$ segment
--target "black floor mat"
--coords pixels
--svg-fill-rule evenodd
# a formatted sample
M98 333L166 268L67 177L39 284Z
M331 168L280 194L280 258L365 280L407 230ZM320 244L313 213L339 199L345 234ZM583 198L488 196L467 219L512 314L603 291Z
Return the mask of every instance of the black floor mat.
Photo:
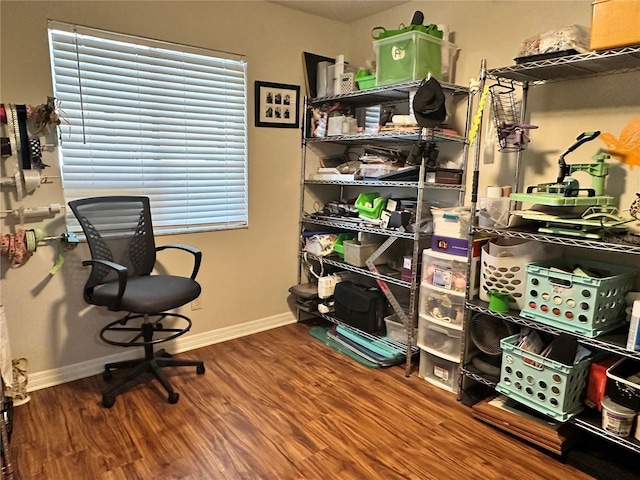
M606 440L590 435L585 434L583 439L573 446L566 456L566 463L575 467L599 480L640 480L640 455Z

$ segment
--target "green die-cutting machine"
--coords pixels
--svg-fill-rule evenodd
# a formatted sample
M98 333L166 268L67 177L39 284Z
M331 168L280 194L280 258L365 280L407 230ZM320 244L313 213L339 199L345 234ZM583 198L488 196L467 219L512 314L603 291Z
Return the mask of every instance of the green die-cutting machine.
M540 232L592 238L601 238L604 230L620 230L622 225L632 220L619 217L614 197L604 194L605 181L609 167L605 160L611 157L607 154L595 154L592 163L567 164L564 157L582 145L598 137L600 131L593 132L584 132L578 136L575 143L561 155L558 161L559 173L556 182L539 184L527 187L526 193L513 193L509 196L512 200L557 208L548 210L519 210L512 213L526 219L544 222L545 226L538 228ZM587 172L593 178L591 187L581 188L577 180L569 175L579 171ZM585 211L579 212L577 208L566 207L583 207Z

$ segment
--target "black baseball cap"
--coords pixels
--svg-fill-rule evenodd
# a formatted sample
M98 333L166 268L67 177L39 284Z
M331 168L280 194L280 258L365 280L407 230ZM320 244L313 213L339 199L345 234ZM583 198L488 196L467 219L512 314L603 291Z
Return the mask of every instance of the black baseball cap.
M444 93L438 81L433 77L429 77L422 82L415 95L413 101L413 108L416 119L420 127L428 128L440 125L446 119L445 97Z

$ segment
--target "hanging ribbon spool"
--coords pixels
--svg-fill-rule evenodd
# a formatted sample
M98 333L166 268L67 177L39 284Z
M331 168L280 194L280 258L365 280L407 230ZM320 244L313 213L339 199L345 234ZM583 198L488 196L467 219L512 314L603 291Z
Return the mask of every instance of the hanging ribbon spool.
M38 207L25 208L22 206L17 209L11 210L5 210L1 213L12 213L15 217L24 219L31 218L44 217L57 214L61 212L63 207L59 204L53 203L48 206Z
M71 250L77 245L78 241L74 233L66 233L59 236L48 236L44 230L40 229L30 229L28 230L19 230L14 234L4 234L1 238L1 247L0 252L7 257L13 266L21 266L30 258L37 249L39 242L57 240L57 257L56 262L49 272L52 276L60 270L64 263L64 250Z

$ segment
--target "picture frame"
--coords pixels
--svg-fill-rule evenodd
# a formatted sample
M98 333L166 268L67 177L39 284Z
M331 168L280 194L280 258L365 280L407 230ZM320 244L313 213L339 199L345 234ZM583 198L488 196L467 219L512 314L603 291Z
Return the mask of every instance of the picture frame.
M260 81L255 81L255 127L262 127L289 128L298 128L300 121L299 115L300 93L300 86Z

